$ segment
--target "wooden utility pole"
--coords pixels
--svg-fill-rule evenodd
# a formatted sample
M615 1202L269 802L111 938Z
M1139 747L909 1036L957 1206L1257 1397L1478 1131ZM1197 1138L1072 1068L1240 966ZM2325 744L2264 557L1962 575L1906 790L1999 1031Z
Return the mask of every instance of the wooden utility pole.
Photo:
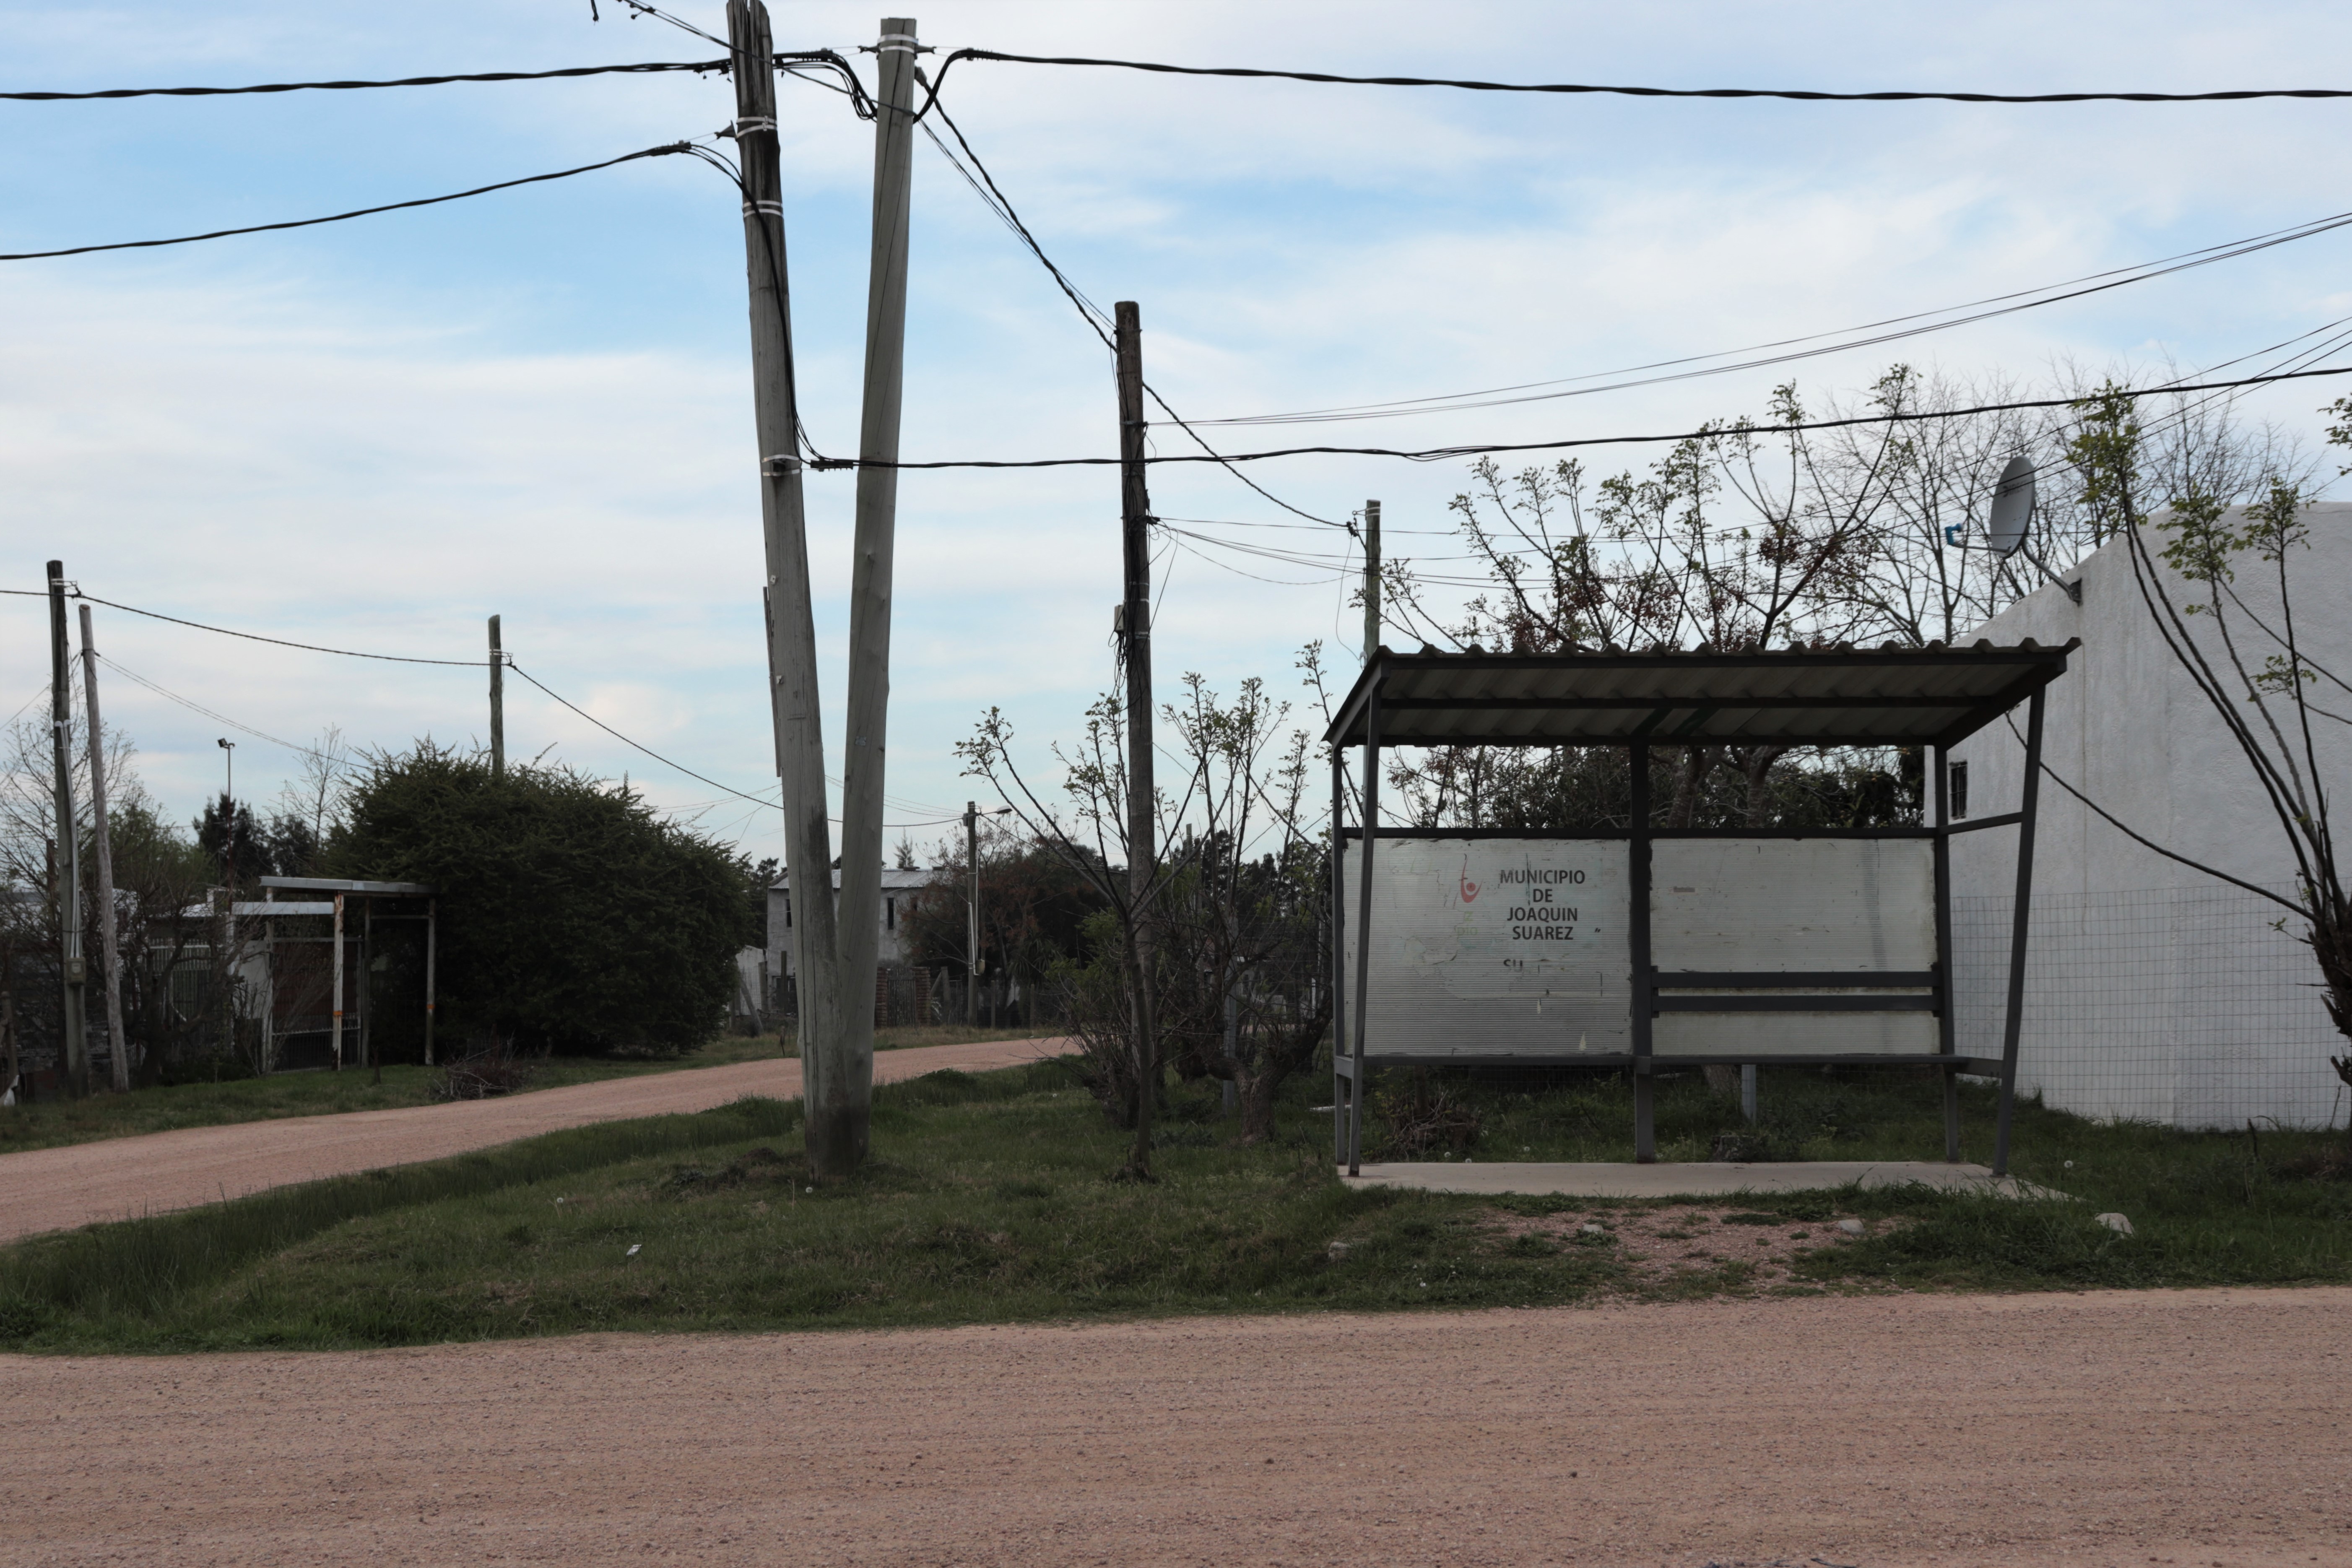
M111 1084L116 1092L127 1091L130 1086L128 1054L122 1018L119 946L107 802L103 741L90 607L85 602L79 608L90 767L96 879L94 892L100 942L100 982L105 988Z
M912 17L884 17L877 47L876 142L863 403L856 500L843 805L842 882L837 933L842 999L840 1058L822 1098L806 1101L813 1140L823 1123L830 1167L845 1174L862 1162L866 1152L871 1093L874 992L881 910L881 874L895 525L902 400L917 32Z
M968 907L967 974L965 1022L968 1028L975 1026L980 944L979 940L980 881L977 854L977 825L979 817L975 802L968 801L963 819L966 827L969 895Z
M47 569L52 627L52 709L54 801L60 866L58 890L62 987L62 1074L68 1095L79 1098L89 1090L85 1016L86 961L82 949L79 845L71 788L70 690L65 585L61 562L50 561Z
M332 916L331 999L332 1039L335 1070L340 1072L343 1065L345 974L345 940L344 935L345 893L339 892L334 895Z
M739 115L734 129L746 194L744 207L755 423L760 456L772 699L790 886L798 898L789 937L796 982L804 1101L811 1108L838 1092L827 1080L839 1051L841 1003L835 939L836 911L830 891L832 854L799 445L769 19L761 0L730 0L727 17ZM805 1130L812 1169L831 1175L841 1169L814 1115Z
M1148 1175L1150 1149L1150 1115L1157 1085L1153 922L1150 914L1156 858L1152 733L1153 706L1150 656L1150 513L1145 459L1146 424L1141 374L1139 310L1133 301L1115 304L1116 375L1119 417L1125 590L1121 621L1121 650L1126 670L1130 936L1137 1078L1136 1137L1129 1170L1137 1176Z
M488 635L489 678L489 730L493 780L503 779L505 768L505 752L503 724L503 664L500 616L494 615L488 618Z
M1363 659L1368 663L1381 644L1381 502L1371 499L1365 503L1363 543L1365 554L1363 597L1364 616Z

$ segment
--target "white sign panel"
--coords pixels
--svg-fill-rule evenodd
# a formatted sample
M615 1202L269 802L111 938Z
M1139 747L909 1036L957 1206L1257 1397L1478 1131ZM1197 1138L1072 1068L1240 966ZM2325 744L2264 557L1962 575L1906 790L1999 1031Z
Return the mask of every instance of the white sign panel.
M1671 993L1675 972L1928 972L1936 962L1932 845L1922 839L1663 839L1653 843L1652 943L1661 990ZM1937 1021L1932 1013L1783 1013L1735 1014L1665 1013L1654 1021L1653 1051L1660 1055L1717 1055L1731 1060L1850 1053L1933 1053L1938 1047Z
M1381 838L1373 853L1367 1046L1370 1054L1558 1057L1630 1051L1629 846L1622 840ZM1356 1026L1354 982L1360 942L1363 844L1359 840L1348 857L1345 916L1349 1040Z

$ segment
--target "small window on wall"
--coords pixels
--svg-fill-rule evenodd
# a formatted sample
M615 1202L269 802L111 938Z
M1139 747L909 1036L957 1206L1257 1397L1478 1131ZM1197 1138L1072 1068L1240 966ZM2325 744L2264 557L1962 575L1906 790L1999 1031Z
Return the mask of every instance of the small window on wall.
M783 905L783 923L786 928L790 928L793 924L791 898L788 890L784 895Z
M896 931L896 899L892 898L885 900L886 929Z
M1949 796L1950 816L1955 819L1966 818L1969 811L1969 765L1966 761L1952 763L1949 766Z

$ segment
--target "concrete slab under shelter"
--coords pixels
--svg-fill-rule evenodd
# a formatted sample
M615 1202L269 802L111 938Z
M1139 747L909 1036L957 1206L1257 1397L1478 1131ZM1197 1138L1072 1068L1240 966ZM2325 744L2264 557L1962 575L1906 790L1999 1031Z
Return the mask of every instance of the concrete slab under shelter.
M1626 1198L1706 1197L1840 1188L1851 1184L1870 1187L1918 1184L1947 1190L1978 1189L2013 1198L2044 1198L2063 1195L2011 1177L1997 1178L1981 1164L1889 1161L1862 1162L1589 1163L1491 1162L1362 1163L1360 1176L1340 1178L1356 1185L1385 1185L1449 1193Z

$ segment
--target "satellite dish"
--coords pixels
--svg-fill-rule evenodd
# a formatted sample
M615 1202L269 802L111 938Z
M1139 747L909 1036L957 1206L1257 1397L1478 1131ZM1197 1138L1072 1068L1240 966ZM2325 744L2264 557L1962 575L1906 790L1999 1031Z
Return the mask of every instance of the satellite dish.
M2035 500L2034 468L2030 458L2021 454L2009 461L1997 482L1988 523L1989 541L1992 549L2004 558L2014 555L2024 544Z

